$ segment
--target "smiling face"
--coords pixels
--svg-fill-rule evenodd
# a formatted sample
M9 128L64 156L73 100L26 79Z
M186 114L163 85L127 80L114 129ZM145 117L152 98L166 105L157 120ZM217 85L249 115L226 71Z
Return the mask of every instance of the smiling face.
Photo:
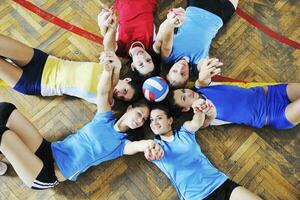
M133 71L135 70L139 72L142 75L147 75L154 71L154 65L153 61L151 57L143 48L139 47L135 47L131 50L132 62L131 66Z
M152 109L150 115L150 127L152 131L155 135L163 135L166 133L167 133L172 130L172 126L171 126L173 122L173 118L171 117L168 118L167 114L162 110L158 109Z
M189 67L188 62L184 59L177 61L173 66L172 66L167 75L167 78L170 84L175 87L183 87L189 78Z
M190 89L178 89L174 91L174 100L175 104L182 108L182 111L188 111L191 107L194 101L200 98L200 95L196 92Z
M129 83L131 80L130 78L126 78L122 80L119 80L113 91L113 96L118 99L120 100L127 101L131 101L134 95L135 91Z
M135 129L141 127L147 119L149 115L150 110L149 109L145 104L144 106L140 106L132 108L133 107L129 106L125 114L123 115L127 115L125 117L125 124L131 129Z

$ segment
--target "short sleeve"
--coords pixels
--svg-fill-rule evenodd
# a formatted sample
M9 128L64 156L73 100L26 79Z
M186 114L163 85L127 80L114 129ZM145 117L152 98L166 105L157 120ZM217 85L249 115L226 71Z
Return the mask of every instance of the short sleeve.
M93 120L94 121L106 123L111 122L109 121L115 120L115 118L112 113L112 111L107 111L109 112L97 112Z
M186 133L192 135L196 136L195 135L195 132L188 131L184 126L185 125L181 126L181 127L178 132L181 134L182 133Z

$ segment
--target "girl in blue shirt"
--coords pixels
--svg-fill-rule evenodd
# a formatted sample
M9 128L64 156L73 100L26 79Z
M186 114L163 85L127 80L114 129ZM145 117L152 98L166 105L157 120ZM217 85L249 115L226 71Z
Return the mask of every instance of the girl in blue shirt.
M211 115L213 109L209 108L201 110L196 110L196 106L193 106L194 110L194 115L192 121L186 121L181 128L174 130L172 128L173 119L170 114L168 108L161 105L157 105L151 110L150 117L150 128L157 137L156 141L160 144L164 151L164 157L161 159L156 161L152 161L155 165L163 171L175 188L180 199L196 200L203 199L233 200L238 199L247 199L255 200L260 198L245 188L228 179L228 177L213 166L202 152L195 138L195 133L203 124L205 119L205 115Z
M164 64L168 71L166 78L172 88L180 88L184 87L188 80L191 72L192 74L197 75L199 68L198 63L204 58L208 57L210 47L212 40L216 35L218 31L230 18L234 13L238 3L238 0L188 0L187 3L188 6L186 10L181 8L173 9L169 13L166 20L161 24L160 29L163 34L162 35L160 51ZM178 28L176 33L173 32L177 26Z
M144 152L147 159L160 159L163 153L159 145L152 140L130 141L127 138L127 131L141 127L147 119L149 114L149 106L144 102L138 102L131 105L119 120L113 117L109 100L112 96L112 89L118 80L112 78L115 70L120 70L121 63L114 52L106 52L101 55L100 61L104 66L104 71L101 75L98 88L97 112L93 120L80 129L63 140L50 143L45 140L39 133L35 127L10 103L0 103L0 150L12 165L19 176L25 184L33 189L46 189L54 186L67 179L75 181L80 174L86 171L89 167L97 165L105 161L115 159L123 155L131 155L140 152Z
M270 126L279 129L287 129L292 128L300 123L300 83L281 84L246 88L235 86L216 83L211 83L211 78L216 74L220 73L219 62L217 59L204 59L201 65L201 70L198 79L195 83L196 91L188 89L178 89L170 92L168 97L169 103L173 109L174 112L187 112L192 106L197 101L199 109L210 107L214 108L214 116L207 116L205 126L212 125L219 125L227 123L234 123L246 125L258 128L265 126Z

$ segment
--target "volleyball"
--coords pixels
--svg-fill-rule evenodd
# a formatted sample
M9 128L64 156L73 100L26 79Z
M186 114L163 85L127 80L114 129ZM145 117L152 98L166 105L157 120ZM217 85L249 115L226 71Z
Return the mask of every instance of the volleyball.
M169 88L167 83L166 80L161 77L157 76L149 78L143 83L142 89L145 98L151 102L159 102L163 100L167 95L169 91Z

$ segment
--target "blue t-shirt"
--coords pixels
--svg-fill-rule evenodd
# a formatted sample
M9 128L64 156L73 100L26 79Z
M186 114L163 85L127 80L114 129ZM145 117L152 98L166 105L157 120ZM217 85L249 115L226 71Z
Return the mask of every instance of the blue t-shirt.
M267 98L262 87L244 88L236 86L228 85L213 85L215 86L210 86L196 89L197 92L202 94L210 100L216 106L217 115L216 119L238 124L242 124L258 128L260 128L264 126L266 118L266 112Z
M191 6L186 9L185 20L183 24L178 28L178 32L174 35L172 51L170 55L164 61L165 64L172 65L184 57L186 57L189 59L190 69L192 73L197 74L197 65L200 60L208 56L210 47L212 40L216 35L218 31L223 25L222 19L218 16L210 12L200 8Z
M201 151L200 147L197 142L195 137L195 133L191 133L182 126L179 130L174 130L174 137L173 141L169 142L162 140L155 140L160 144L164 151L164 155L161 160L153 160L152 162L165 173L165 174L170 180L177 192L180 199L197 200L205 198L209 195L214 191L229 178L221 172L212 165L206 157Z
M70 135L62 141L53 142L51 146L54 159L58 167L65 178L75 181L80 174L86 171L89 167L97 165L105 161L111 160L119 157L123 155L123 151L126 144L128 142L126 133L122 133L118 132L114 129L114 125L116 120L113 116L111 111L109 112L101 113L97 113L92 121L76 132Z

